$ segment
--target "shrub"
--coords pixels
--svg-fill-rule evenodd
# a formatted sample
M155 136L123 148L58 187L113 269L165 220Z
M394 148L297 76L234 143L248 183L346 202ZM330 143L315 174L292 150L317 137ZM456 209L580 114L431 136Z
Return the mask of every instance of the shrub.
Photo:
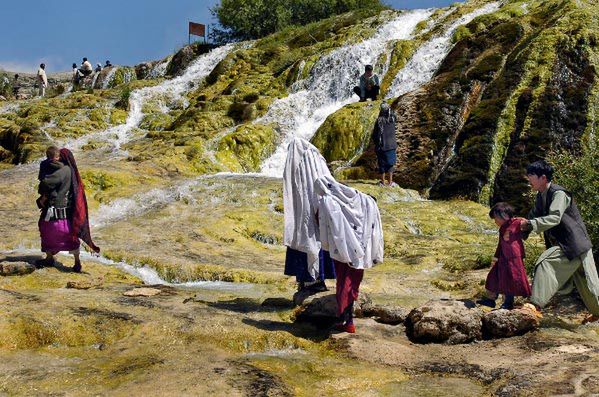
M210 37L216 42L223 43L223 42L255 39L263 37L293 25L303 25L349 11L367 8L373 8L380 9L384 8L379 0L221 0L211 11L214 17L218 19L220 26L213 29Z

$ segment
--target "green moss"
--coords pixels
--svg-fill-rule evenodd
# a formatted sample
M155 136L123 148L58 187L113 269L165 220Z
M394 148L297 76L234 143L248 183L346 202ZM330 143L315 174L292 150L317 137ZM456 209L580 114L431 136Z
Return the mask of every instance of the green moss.
M277 135L273 125L266 125L254 124L240 126L232 133L224 137L219 143L217 155L221 162L231 166L231 169L242 169L247 172L259 171L260 163L274 152Z
M312 139L312 143L319 149L328 162L339 161L348 162L361 153L367 145L369 141L375 121L378 115L379 105L380 102L361 102L348 105L328 117L316 133Z

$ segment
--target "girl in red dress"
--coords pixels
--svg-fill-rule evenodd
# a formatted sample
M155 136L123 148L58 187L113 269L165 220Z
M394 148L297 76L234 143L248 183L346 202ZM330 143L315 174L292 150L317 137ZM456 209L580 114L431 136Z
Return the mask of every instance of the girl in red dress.
M509 310L513 308L514 296L530 297L531 291L523 261L525 253L519 219L514 218L514 209L508 204L500 201L491 208L489 215L499 227L499 242L492 263L492 267L486 279L487 298L477 301L477 303L495 308L495 301L500 293L504 295L504 301L500 308Z

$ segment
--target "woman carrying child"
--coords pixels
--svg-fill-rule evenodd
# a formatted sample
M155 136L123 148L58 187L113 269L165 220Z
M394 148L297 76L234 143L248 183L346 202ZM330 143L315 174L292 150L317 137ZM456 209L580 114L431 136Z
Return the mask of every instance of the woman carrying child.
M499 228L499 242L492 263L492 267L487 277L485 286L487 291L487 298L477 301L477 303L494 308L499 294L504 294L504 301L500 308L511 310L514 304L514 296L520 296L527 297L531 295L531 289L527 278L523 260L525 253L519 219L514 218L514 210L508 203L500 202L492 207L488 216L493 219Z

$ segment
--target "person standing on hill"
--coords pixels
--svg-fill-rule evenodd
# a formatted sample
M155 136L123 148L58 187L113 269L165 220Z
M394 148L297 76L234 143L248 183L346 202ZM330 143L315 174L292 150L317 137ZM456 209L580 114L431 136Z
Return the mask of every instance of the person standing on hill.
M365 73L360 76L359 82L359 86L354 87L353 92L360 97L360 102L366 101L367 99L376 100L379 94L380 88L380 84L378 75L373 73L373 69L372 65L365 65Z
M562 293L570 292L575 286L583 302L591 314L584 322L599 320L599 279L592 251L592 244L585 225L571 193L562 187L551 182L554 170L552 166L543 160L528 165L526 172L531 188L537 192L534 206L529 215L529 219L522 219L521 228L526 238L531 231L544 234L546 249L536 261L530 301L538 309L543 308L558 291Z
M14 77L13 85L12 89L13 95L15 98L16 99L18 99L19 90L20 90L19 74L15 74Z
M46 64L42 63L39 68L37 72L37 82L39 87L38 92L39 96L44 97L46 88L47 88L48 82L45 70L45 65Z
M381 186L398 186L392 181L393 171L396 161L396 153L397 145L395 133L396 131L396 116L387 103L383 102L380 107L380 112L375 124L371 139L374 141L378 164L379 173L381 174ZM386 173L388 176L388 182L385 177Z

